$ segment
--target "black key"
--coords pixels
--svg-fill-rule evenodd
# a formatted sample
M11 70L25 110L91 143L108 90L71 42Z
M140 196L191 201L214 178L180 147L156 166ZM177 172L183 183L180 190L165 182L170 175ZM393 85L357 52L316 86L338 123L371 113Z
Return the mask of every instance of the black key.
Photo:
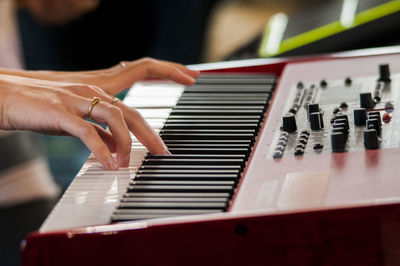
M243 101L237 100L236 101L230 100L231 101L225 100L226 101L218 100L199 100L195 101L183 100L179 100L177 104L178 105L211 105L209 106L218 105L224 105L222 106L230 105L234 105L232 106L239 105L247 105L254 106L252 105L261 106L265 106L267 101L259 100L241 100Z
M232 186L204 186L198 185L184 186L176 185L178 186L168 185L163 185L155 186L151 185L145 186L147 185L144 185L140 186L129 186L128 188L128 192L187 192L211 192L209 193L216 192L232 193L234 187Z
M119 211L116 212L116 214L112 216L112 222L118 222L138 220L149 219L162 218L175 216L190 215L196 215L210 213L214 213L223 212L223 209L198 209L200 210L192 209L181 209L182 212L178 212L179 210L170 209L156 210L154 211L163 211L163 213L139 213L148 210L135 209L131 209L139 212L135 213L118 213ZM199 211L195 213L190 211ZM174 211L172 212L165 212L167 211Z
M121 202L226 202L230 199L228 198L221 198L215 197L217 198L210 197L204 198L184 197L127 197L129 198L125 198L121 199Z
M167 160L184 159L244 159L245 157L244 155L240 154L195 154L191 153L193 154L182 154L162 155L149 155L145 158L148 159L163 159Z
M168 120L175 119L195 120L200 119L215 120L222 119L227 120L246 119L250 119L260 121L261 117L261 115L256 115L250 116L252 115L247 116L243 115L234 115L226 114L223 114L219 115L170 115L168 119Z
M233 143L229 144L211 143L186 143L177 144L169 143L168 145L167 143L168 148L241 148L249 150L249 144Z
M234 96L229 96L223 95L217 96L215 94L211 95L201 95L193 97L194 96L188 95L184 95L179 98L178 104L185 102L193 102L193 104L197 103L201 103L206 101L215 102L217 101L222 103L225 102L234 101L239 103L237 104L241 104L247 102L256 101L260 101L259 105L260 104L263 105L267 104L269 99L269 95L267 94L262 95L255 97L246 97L245 95L242 97L236 95Z
M227 85L223 84L219 85L199 84L194 84L194 85L187 87L186 86L185 92L190 93L190 92L203 93L205 92L210 93L242 93L246 92L250 93L265 92L272 92L272 90L273 86L269 84L265 85L251 85L245 84L247 85L239 84L231 84Z
M257 76L251 77L253 76L243 77L237 77L233 78L229 76L215 76L208 75L203 77L200 75L196 80L196 84L272 84L275 82L275 78L270 76Z
M262 109L252 110L205 110L195 110L191 109L185 110L180 110L176 109L178 110L173 110L171 111L171 115L211 115L218 116L216 115L237 116L242 116L247 115L252 116L256 115L260 115L264 114Z
M189 202L130 202L126 203L122 202L119 206L119 208L140 209L152 209L150 208L159 209L224 209L228 206L226 202L195 202L197 203Z
M178 154L188 154L192 153L201 154L243 154L247 156L249 154L249 150L246 148L195 148L191 147L193 148L169 148L169 150L173 155Z
M211 134L203 133L205 134L200 133L196 134L197 133L186 133L188 134L181 133L183 134L177 133L162 133L160 135L163 140L198 140L202 139L203 140L249 140L254 141L254 134L235 134L237 133L229 134Z
M226 145L233 144L239 144L251 146L252 142L252 140L248 139L235 139L231 140L223 139L210 139L204 138L206 139L164 139L164 143L168 145L173 144L222 144Z
M196 165L192 164L178 165L157 164L151 164L147 165L143 164L142 165L139 170L162 170L166 169L173 170L185 170L189 169L198 170L203 170L207 169L214 170L228 170L226 169L235 170L240 170L242 166L238 165Z
M183 185L187 186L192 185L200 185L205 186L210 185L214 186L223 185L227 185L234 186L236 182L232 181L222 181L216 180L218 181L214 181L206 180L208 181L188 180L136 180L136 179L130 182L131 187L132 186L141 185L154 185L158 186L163 185L175 185L173 186L179 185Z
M183 92L180 98L180 99L193 98L193 99L206 98L235 99L245 99L243 98L249 99L253 98L262 99L269 98L271 94L267 92L253 93L203 93L187 92Z
M136 174L234 174L238 175L240 169L150 169L140 168L140 170L136 172L138 173Z
M198 133L221 134L234 134L238 133L243 134L255 134L256 130L257 129L237 129L233 130L231 129L227 129L223 128L225 129L163 129L159 132L162 134L167 133L189 133L187 134L194 133Z
M265 109L265 105L231 105L227 106L213 105L177 105L172 109L175 110L225 110L234 110L239 112L245 110L261 110L261 111Z
M244 164L244 159L180 159L182 158L176 159L157 158L153 159L145 159L143 163L143 165L155 164L158 165L166 164L173 165L227 165L238 165L243 166Z
M258 127L258 123L245 123L241 124L223 123L208 124L208 123L191 124L179 123L174 123L168 122L164 125L163 130L168 129L254 129Z
M258 127L259 121L255 119L247 119L249 120L243 119L230 120L228 119L214 119L216 120L208 119L168 119L165 124L164 127L171 124L185 124L183 125L192 124L222 124L220 125L227 124L237 125L248 124L256 124Z
M170 180L170 181L174 180L179 181L179 180L206 181L206 180L211 181L235 181L239 178L237 174L137 174L134 179L135 181L150 180L162 180L166 181Z
M205 198L211 197L216 198L216 197L221 198L228 198L230 197L230 193L182 193L184 192L178 193L166 193L168 192L160 193L153 193L149 192L141 193L136 192L134 193L126 193L122 196L125 198L134 197L177 197L175 198L182 197Z

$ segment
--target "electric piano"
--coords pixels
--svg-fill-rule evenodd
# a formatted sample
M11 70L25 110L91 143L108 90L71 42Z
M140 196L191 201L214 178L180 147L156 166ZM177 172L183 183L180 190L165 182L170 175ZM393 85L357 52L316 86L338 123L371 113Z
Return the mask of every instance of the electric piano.
M130 166L116 171L105 171L91 155L40 229L27 237L22 246L23 266L78 265L398 265L400 258L400 178L398 167L400 160L400 46L326 55L280 59L258 59L191 66L203 72L194 85L187 87L164 81L145 81L135 84L124 99L126 104L137 109L161 135L173 155L168 157L148 154L145 148L133 138Z

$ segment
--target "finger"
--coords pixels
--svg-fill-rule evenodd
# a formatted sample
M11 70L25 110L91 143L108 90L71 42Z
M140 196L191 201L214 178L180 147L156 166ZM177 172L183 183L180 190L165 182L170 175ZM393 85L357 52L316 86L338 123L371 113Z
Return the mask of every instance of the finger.
M148 69L147 74L148 72L148 77L165 78L167 78L178 83L185 85L191 85L195 83L195 79L189 75L185 73L178 68L170 65L160 64L152 64Z
M92 124L78 117L71 115L67 114L63 114L62 119L64 121L60 121L61 128L66 132L82 140L82 141L95 156L100 163L106 168L110 170L118 170L118 164L112 156L110 151L100 137L95 128Z
M107 146L111 153L116 153L117 149L116 143L115 142L111 133L104 129L100 126L92 123L92 124L103 141Z
M119 165L125 167L129 165L131 147L132 143L128 127L121 111L119 108L103 101L101 101L93 107L91 115L94 121L107 124L111 132L114 141L116 145L117 159Z
M191 77L196 78L200 75L200 72L195 70L192 70L181 64L177 63L170 62L166 61L162 61L163 63L168 64L179 69L180 70L184 73L191 76Z
M152 128L147 122L141 115L140 113L135 110L128 107L124 104L118 101L117 105L121 110L126 120L128 126L131 131L140 142L148 149L151 154L164 155L169 155L171 154L168 150L166 145L164 143L161 138Z

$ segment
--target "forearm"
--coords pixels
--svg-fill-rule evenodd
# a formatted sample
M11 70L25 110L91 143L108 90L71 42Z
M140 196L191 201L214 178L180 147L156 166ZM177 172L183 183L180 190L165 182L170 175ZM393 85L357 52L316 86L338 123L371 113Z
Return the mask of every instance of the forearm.
M88 71L65 72L67 71L49 71L45 70L37 71L33 71L14 69L8 69L0 68L0 74L16 76L31 78L43 80L54 81L62 81L66 82L79 83L88 78L93 78L94 75L98 75L102 73L107 71L104 70Z

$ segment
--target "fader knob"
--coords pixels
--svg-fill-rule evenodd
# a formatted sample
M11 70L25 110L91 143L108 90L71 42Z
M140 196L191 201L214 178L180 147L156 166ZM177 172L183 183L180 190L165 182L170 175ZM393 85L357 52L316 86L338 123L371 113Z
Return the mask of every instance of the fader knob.
M366 125L367 129L375 129L377 133L377 135L380 135L381 133L381 126L379 125L379 121L376 119L369 119L366 121Z
M348 120L347 120L343 118L341 119L336 119L335 118L334 125L337 124L344 124L344 128L348 131L349 129L349 125Z
M380 65L379 66L379 76L380 74L378 81L389 82L391 81L390 77L390 73L389 66L388 64L382 64Z
M296 131L297 129L296 120L294 115L290 113L283 117L283 130L287 132L292 133Z
M314 112L310 114L310 126L312 130L320 130L325 127L324 126L322 115L320 112Z
M344 152L345 148L346 138L344 134L339 132L335 132L331 134L331 144L332 152Z
M359 108L354 110L354 124L357 126L364 126L366 123L367 118L366 113L366 109L364 108Z
M364 131L364 145L366 149L377 149L379 148L378 137L377 131L374 129L368 129Z
M319 104L315 103L311 104L308 104L307 107L307 118L310 119L311 114L315 112L319 112L320 111L319 106Z
M367 93L360 93L360 106L361 108L372 109L374 107L374 103L372 98L372 94L369 92Z

